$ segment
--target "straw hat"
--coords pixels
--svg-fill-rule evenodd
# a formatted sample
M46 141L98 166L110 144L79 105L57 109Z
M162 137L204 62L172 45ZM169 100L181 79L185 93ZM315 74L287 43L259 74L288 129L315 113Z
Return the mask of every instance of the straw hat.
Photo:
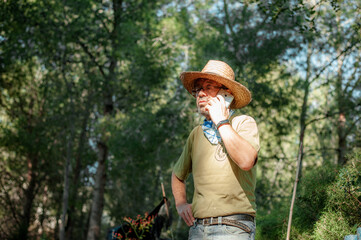
M184 86L188 92L192 94L192 90L194 86L194 80L201 78L209 79L219 83L230 89L234 98L230 108L235 109L241 108L249 104L251 100L251 93L246 87L239 83L235 81L235 77L234 72L230 66L224 62L216 60L209 60L201 72L196 71L184 72L180 73L180 78Z

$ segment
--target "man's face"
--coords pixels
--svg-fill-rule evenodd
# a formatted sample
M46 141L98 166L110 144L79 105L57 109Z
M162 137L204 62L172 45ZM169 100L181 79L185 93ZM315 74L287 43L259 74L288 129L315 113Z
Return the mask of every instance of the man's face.
M194 87L197 106L197 111L208 119L210 119L210 117L209 113L206 109L206 107L208 103L212 98L217 96L218 91L222 88L223 85L212 80L206 79L200 79L195 82L195 86Z

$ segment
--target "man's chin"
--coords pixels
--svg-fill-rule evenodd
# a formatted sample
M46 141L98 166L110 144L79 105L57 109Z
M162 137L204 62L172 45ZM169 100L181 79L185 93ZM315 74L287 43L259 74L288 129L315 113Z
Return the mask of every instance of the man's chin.
M203 116L207 118L209 118L209 112L203 108L198 108L198 113Z

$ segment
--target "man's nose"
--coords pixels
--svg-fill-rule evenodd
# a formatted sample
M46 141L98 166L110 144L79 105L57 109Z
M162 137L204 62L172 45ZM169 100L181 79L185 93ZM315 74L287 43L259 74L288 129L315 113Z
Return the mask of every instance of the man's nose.
M203 96L207 96L207 94L203 88L201 89L200 90L198 94L198 96L203 97Z

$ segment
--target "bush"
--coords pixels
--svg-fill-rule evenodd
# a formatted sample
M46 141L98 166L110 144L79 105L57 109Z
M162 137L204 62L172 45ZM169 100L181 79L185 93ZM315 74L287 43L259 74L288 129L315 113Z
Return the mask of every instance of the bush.
M326 165L308 172L305 176L301 179L300 186L298 193L298 198L296 202L294 216L294 220L295 224L302 228L306 230L312 229L315 222L319 219L322 214L323 209L326 207L328 201L327 198L327 193L329 185L333 183L337 175L337 167L330 165Z
M331 211L341 212L347 219L351 225L357 224L361 224L360 220L361 218L361 151L358 151L350 159L345 167L341 169L335 182L329 187L328 192L328 202L326 207Z
M327 165L307 172L301 180L294 209L291 232L291 239L305 240L308 239L321 240L343 239L346 235L355 234L357 228L361 226L361 150L356 150L353 154L348 156L347 164L341 168L337 166ZM256 240L262 240L285 239L287 228L289 209L289 205L284 203L278 208L269 213L259 213L257 217L257 225Z
M299 192L299 197L296 204L291 235L293 239L343 239L345 235L353 234L361 224L361 151L357 150L353 154L348 156L348 163L340 169L330 166L322 166L322 168L309 172L302 180Z
M360 219L361 219L361 151L357 151L352 155L350 155L347 164L339 171L335 181L330 184L327 188L326 204L320 218L316 223L314 229L313 239L331 239L343 239L345 236L356 232L357 227L361 225Z
M283 232L287 230L287 226L288 216L287 208L279 208L266 215L262 216L261 217L259 213L257 216L257 220L256 239L259 240L275 240L282 239Z
M340 212L326 211L328 212L324 212L319 220L315 225L312 239L317 240L337 240L342 239L347 235L351 233L352 233L352 229L346 218L345 218L341 212Z

